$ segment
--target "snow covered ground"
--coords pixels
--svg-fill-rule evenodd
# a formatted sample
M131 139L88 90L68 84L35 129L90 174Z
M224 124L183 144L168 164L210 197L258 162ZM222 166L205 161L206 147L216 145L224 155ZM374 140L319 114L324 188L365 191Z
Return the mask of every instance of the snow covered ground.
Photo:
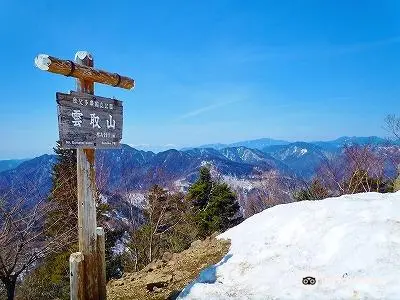
M306 201L275 206L256 215L219 236L223 238L230 238L232 242L231 249L220 263L203 271L195 282L185 288L178 299L220 300L225 299L313 299L377 299L396 300L400 299L400 192L392 194L369 193L344 196L317 201ZM302 278L312 275L317 281L314 285L303 285Z

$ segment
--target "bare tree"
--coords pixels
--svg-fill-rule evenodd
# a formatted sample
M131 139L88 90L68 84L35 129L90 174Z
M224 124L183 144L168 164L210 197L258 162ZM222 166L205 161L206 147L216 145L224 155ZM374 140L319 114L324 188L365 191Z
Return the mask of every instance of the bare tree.
M184 195L181 193L172 193L155 184L146 195L143 208L145 216L145 223L137 229L130 231L131 242L127 244L129 251L128 265L135 271L137 271L155 259L161 257L164 251L174 251L174 245L172 241L175 238L188 240L189 245L191 241L191 234L196 234L195 230L189 230L191 224L187 216L188 205L184 200Z
M400 140L400 117L396 117L396 115L388 115L385 120L386 125L385 128L395 139Z
M297 184L297 179L291 176L283 175L277 170L271 170L262 174L260 178L259 187L260 187L258 191L259 195L264 197L264 201L268 208L278 204L288 203L293 201L292 192Z
M348 174L349 181L348 179L347 185L348 193L353 193L361 191L367 192L374 191L378 192L380 187L383 182L384 174L384 160L382 156L370 146L366 146L356 146L346 147L344 152L347 163L349 173Z
M398 141L400 141L400 117L396 117L395 115L390 115L386 117L386 130ZM397 159L397 165L396 163L397 171L397 178L395 179L394 186L394 191L399 191L400 189L400 163Z
M259 195L255 193L251 193L247 195L246 200L244 204L244 217L247 218L261 212L267 208L267 205Z
M370 145L354 145L350 146L345 146L342 153L337 156L325 159L318 170L316 178L321 182L323 186L329 190L330 194L335 195L351 194L361 192L379 192L386 179L384 174L385 158L382 154Z
M46 235L46 230L57 228L60 220L56 220L45 229L44 224L45 215L54 209L52 205L44 201L40 201L32 207L28 209L24 209L24 200L21 200L12 205L4 205L0 206L0 279L4 285L7 292L7 296L8 300L12 300L14 297L16 282L21 275L28 272L42 259L51 253L58 251L64 247L66 243L70 240L69 236L72 232L64 231L59 233L50 238Z
M344 158L342 154L339 155L326 157L322 162L318 168L315 177L329 190L332 195L336 196L341 195L346 193L343 181L344 176L345 178Z
M269 171L263 172L255 176L252 181L253 189L247 193L244 212L246 218L267 208L280 204L293 202L293 194L296 189L301 183L298 178L282 174L277 170L271 170Z
M162 236L162 235L171 230L178 224L183 221L183 217L185 210L185 206L183 200L183 195L177 195L179 194L172 195L166 190L159 186L156 185L151 188L147 196L147 207L145 208L148 215L149 236L148 237L148 259L150 263L157 253L154 249L157 242Z

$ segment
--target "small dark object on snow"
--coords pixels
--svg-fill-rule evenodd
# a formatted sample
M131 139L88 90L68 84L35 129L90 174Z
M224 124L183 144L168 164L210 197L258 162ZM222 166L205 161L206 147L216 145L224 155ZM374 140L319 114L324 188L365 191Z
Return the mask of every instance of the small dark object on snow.
M310 277L305 277L302 279L302 283L305 285L314 285L316 283L316 279L313 277L312 277L308 276Z

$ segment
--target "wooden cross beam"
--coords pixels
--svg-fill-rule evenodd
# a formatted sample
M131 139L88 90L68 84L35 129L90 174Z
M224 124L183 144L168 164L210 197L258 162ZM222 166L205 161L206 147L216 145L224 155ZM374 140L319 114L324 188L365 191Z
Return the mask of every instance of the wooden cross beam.
M95 69L92 67L79 64L70 60L64 60L60 59L44 54L39 54L35 59L35 64L39 69L50 72L63 75L68 76L74 77L84 81L95 82L122 88L126 89L130 89L134 88L135 84L134 80L128 77L120 75L116 73L112 73L101 70ZM82 51L78 51L75 57L83 59L88 52Z

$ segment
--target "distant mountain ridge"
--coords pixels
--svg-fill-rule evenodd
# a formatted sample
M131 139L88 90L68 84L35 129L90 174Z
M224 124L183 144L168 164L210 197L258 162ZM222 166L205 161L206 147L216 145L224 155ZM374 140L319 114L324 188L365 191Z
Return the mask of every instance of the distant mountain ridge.
M178 180L194 181L198 173L199 166L209 163L216 167L221 174L239 177L244 177L249 176L255 172L255 166L261 170L266 171L273 169L279 169L283 172L287 172L287 166L271 157L257 150L241 148L234 148L219 151L211 148L198 148L182 151L173 149L158 153L146 152L123 145L121 149L107 150L99 150L96 160L99 165L113 166L108 172L108 182L109 188L113 190L124 189L145 189L154 184L162 184L167 186ZM259 157L256 164L255 157Z
M238 147L242 146L248 148L261 150L267 147L272 146L278 146L287 145L299 142L305 142L303 141L296 141L292 142L284 140L275 139L267 138L260 138L262 139L247 140L228 144L224 144L220 143L212 144L201 145L197 147L188 147L181 149L183 151L188 149L199 148L213 148L219 150L230 147ZM336 149L345 145L346 144L356 144L363 145L367 144L382 145L388 143L396 143L387 139L376 136L359 137L355 136L350 137L348 136L344 136L333 140L323 141L310 141L305 143L314 144L323 148L331 149L332 147Z
M263 139L233 143L237 146L225 147L218 149L223 144L219 144L214 148L194 148L183 150L172 149L157 153L139 150L123 144L120 149L106 150L97 150L96 155L96 163L97 171L102 180L106 182L109 192L126 192L132 190L147 190L152 184L160 184L166 187L184 185L194 181L197 177L199 167L207 163L212 164L221 175L246 180L266 171L277 170L282 174L286 174L299 176L306 180L311 178L322 161L329 155L340 152L344 144L364 143L371 143L380 147L397 144L378 137L343 137L332 141L312 142L297 142L291 143L279 140ZM36 158L22 162L14 168L0 172L0 197L27 197L33 202L39 197L46 197L51 187L51 172L56 159L55 155L43 155ZM252 145L261 149L245 147L241 144ZM14 191L11 196L9 190Z
M25 199L28 206L39 199L43 199L47 197L51 187L52 181L52 168L56 161L57 160L55 155L50 155L46 154L23 162L13 169L0 172L0 198L4 198L9 201L11 197L16 202L20 199Z
M0 172L16 168L19 165L25 161L30 160L28 159L14 159L10 160L0 160Z
M387 139L375 136L363 137L358 137L354 136L352 137L344 136L337 139L330 141L316 141L311 143L320 147L325 151L331 152L336 151L341 148L345 145L351 145L355 144L362 145L366 145L368 144L377 146L381 145L399 145L399 141L394 141Z
M290 143L290 142L282 140L267 138L262 138L260 139L249 140L226 144L218 143L214 144L210 144L202 145L197 147L193 147L189 148L189 147L181 149L183 151L188 149L197 148L213 148L219 150L221 150L225 148L234 147L243 147L260 150L265 147L275 145L286 145Z

